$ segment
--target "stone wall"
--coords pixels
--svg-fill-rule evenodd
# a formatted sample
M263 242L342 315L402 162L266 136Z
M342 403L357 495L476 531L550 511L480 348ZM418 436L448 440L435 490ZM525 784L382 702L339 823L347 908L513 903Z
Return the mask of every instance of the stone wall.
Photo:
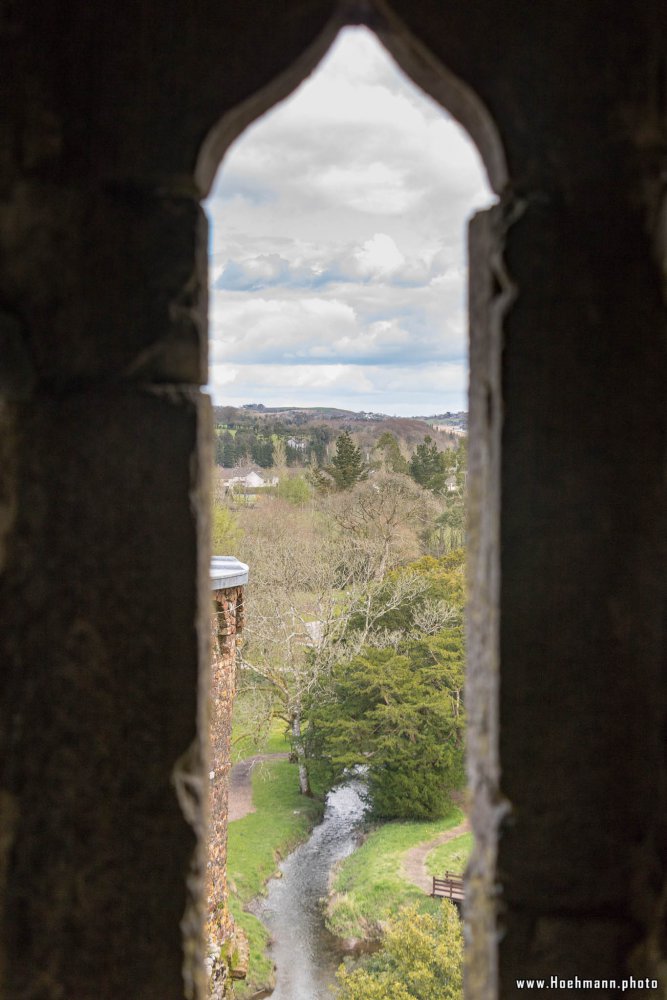
M228 907L227 862L227 825L229 778L231 759L232 712L236 681L236 650L244 623L243 586L214 591L214 607L212 617L212 665L209 701L210 763L207 886L207 934L211 973L211 995L215 1000L226 995L225 985L229 971L237 972L239 946L232 918Z
M467 994L473 1000L513 997L521 975L654 974L667 996L667 838L666 515L667 27L664 0L564 2L435 0L267 0L247 5L210 0L24 0L5 3L0 14L0 601L0 887L0 994L4 1000L179 1000L203 997L205 743L210 633L207 524L211 429L206 383L206 221L199 206L226 146L248 122L286 95L319 60L342 22L366 21L418 83L457 114L479 144L500 202L494 215L473 229L476 336L472 384L478 509L472 627L483 629L471 667L473 709L470 748L478 838Z

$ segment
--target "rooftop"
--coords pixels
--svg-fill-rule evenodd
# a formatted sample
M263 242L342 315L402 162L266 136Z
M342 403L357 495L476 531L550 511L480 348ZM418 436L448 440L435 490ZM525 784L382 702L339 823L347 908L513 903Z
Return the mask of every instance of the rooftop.
M215 591L244 585L248 584L248 566L232 556L222 556L214 555L211 559L210 575L211 579L211 590Z

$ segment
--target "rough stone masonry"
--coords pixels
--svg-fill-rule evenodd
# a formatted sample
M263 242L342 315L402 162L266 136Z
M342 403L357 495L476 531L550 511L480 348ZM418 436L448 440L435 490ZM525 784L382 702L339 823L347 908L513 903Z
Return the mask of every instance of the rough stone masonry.
M236 652L244 623L244 586L213 590L213 610L211 618L212 661L208 704L210 744L209 753L208 838L208 854L206 884L207 900L207 941L210 996L215 1000L226 996L228 978L243 978L247 971L247 946L243 933L235 927L228 905L227 861L228 796L231 761L231 739L233 703L236 687Z

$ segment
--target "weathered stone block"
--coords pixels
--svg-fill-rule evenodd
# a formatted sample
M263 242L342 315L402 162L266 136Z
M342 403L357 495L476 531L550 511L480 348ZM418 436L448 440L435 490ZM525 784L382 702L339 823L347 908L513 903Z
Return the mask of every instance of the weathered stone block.
M74 385L131 381L198 385L206 381L207 221L196 201L186 198L162 196L133 185L91 192L34 181L16 187L10 201L0 207L0 244L8 262L0 280L1 295L12 304L22 335L21 343L27 357L21 368L32 370L32 381L59 389Z
M3 834L11 848L7 864L4 992L8 995L30 994L46 998L140 996L157 1000L183 997L181 921L189 903L186 884L197 847L195 832L182 813L195 823L204 803L196 733L199 646L196 541L197 439L200 408L195 397L99 389L17 406L15 484L18 510L7 542L2 583L3 614L0 635L3 665L3 796L11 804L12 824Z

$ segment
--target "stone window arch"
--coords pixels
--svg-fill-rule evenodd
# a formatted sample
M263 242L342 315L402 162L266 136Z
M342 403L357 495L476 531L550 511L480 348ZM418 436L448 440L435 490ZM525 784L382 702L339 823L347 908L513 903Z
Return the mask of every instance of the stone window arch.
M249 5L205 0L101 4L26 0L9 5L0 27L5 73L0 180L0 656L2 667L0 874L4 903L0 942L0 992L9 997L171 1000L202 995L203 736L205 691L210 635L206 477L210 456L205 364L206 237L200 200L226 143L313 68L342 24L364 23L377 32L406 72L460 119L481 150L501 201L471 226L472 475L471 770L478 846L470 881L468 997L472 1000L513 996L520 977L665 976L667 892L665 606L665 184L665 12L663 0L562 5L532 2L385 0L266 0ZM428 52L448 67L445 85Z
M496 895L496 845L499 824L506 810L500 793L497 736L499 654L498 649L499 513L500 421L500 348L503 317L516 294L503 262L503 241L512 205L505 155L499 132L487 108L469 85L446 68L386 5L361 11L344 3L311 45L277 77L213 123L200 147L194 174L200 188L207 195L227 148L250 124L294 90L322 59L342 26L361 23L369 26L406 75L463 125L481 155L492 191L500 198L497 205L472 217L469 235L470 431L469 519L470 523L468 635L469 776L476 847L471 863L466 911L468 996L490 996L498 977L494 943L497 932Z

